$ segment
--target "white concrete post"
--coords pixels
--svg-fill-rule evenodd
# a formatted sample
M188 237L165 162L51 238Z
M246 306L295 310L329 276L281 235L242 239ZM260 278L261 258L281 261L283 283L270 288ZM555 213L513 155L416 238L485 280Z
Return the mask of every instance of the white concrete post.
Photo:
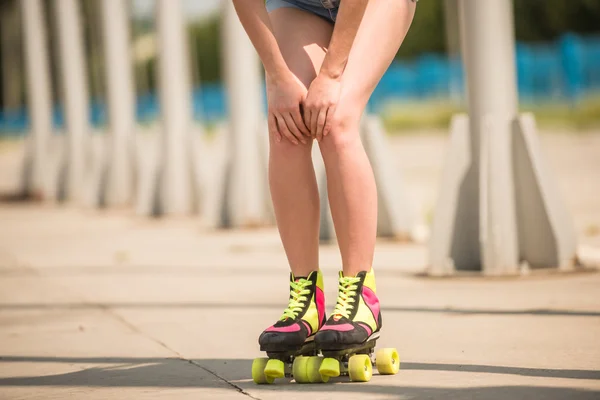
M47 45L46 20L44 16L44 4L42 0L20 0L24 41L27 99L30 121L30 134L25 168L24 187L24 194L39 193L43 195L45 188L45 177L46 156L49 137L52 131L52 104L50 88L50 75L49 58Z
M125 205L132 200L133 187L132 140L135 128L134 91L128 15L127 9L128 5L128 0L103 0L100 4L102 15L102 30L105 60L106 86L110 142L108 173L108 183L106 199L107 205Z
M229 160L226 220L225 225L236 227L258 225L268 220L265 196L266 170L261 166L260 151L262 142L259 135L267 135L261 92L262 84L259 59L237 16L232 1L224 1L223 12L224 73L227 86L230 117L228 128L229 140L228 152Z
M361 122L361 134L363 143L371 164L377 187L378 209L378 218L377 235L381 237L390 237L403 240L410 239L417 239L414 234L418 224L414 207L409 200L408 192L402 176L395 168L387 141L385 129L379 116L365 114Z
M160 190L161 208L165 214L183 214L190 213L194 208L193 201L194 193L192 189L191 139L190 131L192 111L187 41L183 31L185 27L181 0L156 0L156 14L158 45L158 77L161 113L162 119L162 137Z
M487 274L516 273L519 264L511 150L511 121L517 117L517 98L514 59L514 42L512 4L509 0L459 0L462 53L466 71L469 114L468 141L454 139L453 143L468 143L469 161L467 169L460 172L463 176L458 182L454 177L446 176L436 211L436 219L443 220L444 224L435 223L431 245L431 269L440 273L448 271L449 264L460 270L482 270ZM466 155L460 145L453 146L451 159L458 165ZM456 202L449 200L452 195L459 196ZM453 189L453 184L460 184L460 189ZM462 132L454 131L453 135L462 135Z
M457 270L479 270L488 275L514 274L519 272L520 263L526 262L533 267L565 267L574 255L574 237L567 213L547 175L535 139L535 128L518 116L518 101L515 66L515 47L512 2L508 0L459 0L462 53L467 75L469 118L456 117L453 123L451 146L437 206L431 243L430 274L447 274Z
M482 150L479 157L480 224L479 224L482 255L482 267L485 272L491 274L514 273L519 265L517 242L517 233L514 198L514 188L511 153L512 131L511 123L518 115L518 98L516 85L515 48L512 2L507 0L488 0L484 1L460 0L460 17L463 28L461 37L465 50L464 59L467 71L468 101L470 120L471 144Z
M85 64L83 42L83 33L81 27L81 17L80 3L76 0L54 0L53 7L57 21L58 39L58 46L60 58L60 67L65 119L65 126L67 138L67 173L66 196L68 200L82 201L83 193L83 179L89 163L88 155L89 135L89 95Z

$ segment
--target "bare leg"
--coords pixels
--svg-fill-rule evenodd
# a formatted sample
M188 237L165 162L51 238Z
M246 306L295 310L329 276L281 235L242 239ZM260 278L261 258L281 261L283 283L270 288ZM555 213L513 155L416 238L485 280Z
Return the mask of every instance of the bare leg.
M306 145L294 145L285 139L278 143L270 137L269 175L270 189L280 236L292 271L295 276L307 276L310 272L318 269L318 248L320 207L317 184L311 156L312 140ZM269 14L279 46L289 68L307 88L315 77L325 56L333 28L331 24L319 17L293 8L279 8Z
M359 120L372 92L393 59L408 30L414 14L415 4L409 0L370 0L352 48L347 66L342 78L342 91L340 101L335 112L331 133L320 142L320 149L324 159L327 175L329 200L343 263L344 276L355 276L358 272L370 270L372 264L376 237L377 213L377 198L375 182L372 170L359 136Z

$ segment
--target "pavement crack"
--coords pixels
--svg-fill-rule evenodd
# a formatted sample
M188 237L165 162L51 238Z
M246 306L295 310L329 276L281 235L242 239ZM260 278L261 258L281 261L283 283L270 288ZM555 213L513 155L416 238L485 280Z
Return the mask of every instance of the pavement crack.
M259 398L253 396L249 393L239 386L207 368L192 360L185 357L162 341L143 331L120 314L109 305L92 303L86 300L80 293L69 288L63 285L57 284L55 285L73 294L83 304L87 306L94 306L109 316L113 318L125 326L133 332L150 340L172 353L179 359L187 362L198 367L222 381L238 392L246 396L251 399L260 400ZM35 268L25 265L25 268L29 270L35 275L41 278L42 274Z
M203 366L197 362L193 360L183 358L181 359L186 360L192 364L200 368L226 383L236 390L240 393L250 398L251 399L259 400L261 399L253 396L242 388L234 383L221 376L215 372Z
M251 399L258 400L262 399L253 396L242 388L224 377L221 376L215 372L205 367L193 360L185 357L162 341L144 332L143 331L116 312L109 307L103 306L105 307L101 307L104 311L119 321L130 329L135 333L145 337L177 356L178 359L185 361L201 369L227 384L235 390Z

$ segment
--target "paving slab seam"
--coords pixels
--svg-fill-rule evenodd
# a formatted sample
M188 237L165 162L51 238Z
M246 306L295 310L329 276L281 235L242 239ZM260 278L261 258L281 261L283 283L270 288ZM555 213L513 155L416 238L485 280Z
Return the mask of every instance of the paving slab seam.
M261 400L258 398L254 397L240 387L213 371L199 364L192 360L185 357L162 341L144 332L125 318L106 305L99 305L101 310L128 328L133 332L150 340L167 350L176 356L179 360L187 362L197 367L214 376L230 386L235 390L244 395L255 400Z
M261 399L253 396L242 388L234 383L221 376L215 372L205 367L191 359L185 357L177 351L168 346L166 343L152 336L147 334L123 317L108 307L101 307L104 311L126 326L134 332L154 342L170 352L177 356L178 359L185 361L201 369L217 378L227 384L240 393L254 400L261 400Z
M202 369L207 372L226 383L234 388L240 393L245 395L252 399L257 400L261 400L261 399L253 396L242 388L234 383L221 376L209 369L192 360L181 357L182 360L186 360L192 364Z
M73 297L77 297L81 303L87 306L93 306L98 309L103 311L107 315L122 324L134 333L144 337L152 341L175 355L179 360L187 362L197 367L214 376L228 385L233 389L253 400L261 400L261 399L253 396L242 388L234 383L221 376L215 372L205 367L190 359L188 359L162 341L152 336L147 334L140 329L107 305L103 304L93 303L86 301L80 293L61 284L55 282L54 285L57 286L73 295ZM25 264L19 264L27 270L31 271L33 275L39 278L44 277L35 267Z

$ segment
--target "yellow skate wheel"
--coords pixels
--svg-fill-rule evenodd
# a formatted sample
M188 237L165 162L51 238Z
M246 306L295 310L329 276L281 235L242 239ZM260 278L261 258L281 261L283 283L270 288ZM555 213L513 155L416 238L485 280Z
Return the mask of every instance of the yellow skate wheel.
M338 360L334 358L323 358L319 370L320 374L327 380L331 377L338 377L340 374L340 365Z
M273 383L273 379L266 376L264 372L266 366L269 360L268 358L257 358L253 360L252 367L252 377L253 381L257 384L269 384Z
M351 381L358 382L367 382L371 379L372 373L372 364L369 355L363 354L358 354L350 357L348 367L348 371Z
M400 365L400 361L398 353L395 348L385 348L379 349L376 353L376 366L379 374L384 375L393 375L399 372Z
M300 356L295 358L292 367L292 373L296 383L309 383L309 380L307 372L307 366L309 358L310 357Z
M268 379L269 377L272 381L277 378L281 378L285 376L285 366L283 361L275 359L269 359L264 370L264 373Z
M307 376L310 383L324 383L329 380L329 376L325 376L321 375L320 370L323 360L323 358L318 356L313 356L308 358L308 361L306 367Z

